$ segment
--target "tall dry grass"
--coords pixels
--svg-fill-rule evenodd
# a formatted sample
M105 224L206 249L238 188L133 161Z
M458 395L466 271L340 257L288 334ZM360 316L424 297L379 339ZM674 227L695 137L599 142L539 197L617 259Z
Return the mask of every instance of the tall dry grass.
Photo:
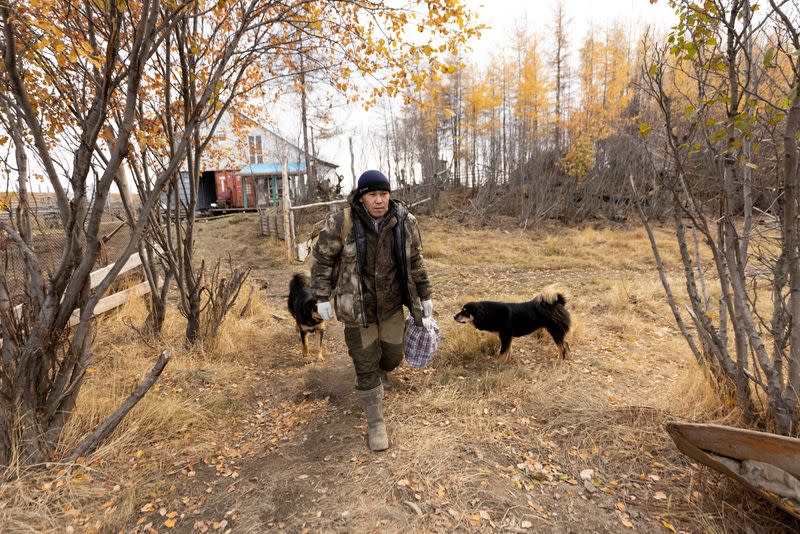
M475 373L492 369L491 357L498 346L497 337L468 330L448 329L434 379L446 389L436 388L436 397L448 399L448 415L461 413L456 407L507 405L510 399L520 399L514 418L533 417L540 423L535 430L517 429L513 443L546 454L548 440L559 444L576 470L599 457L603 477L616 478L651 472L655 461L663 480L672 480L670 490L692 494L695 477L687 477L687 461L674 449L662 426L668 419L676 419L742 425L740 414L730 400L721 397L692 358L665 301L663 288L655 269L646 235L640 230L585 229L551 228L547 235L526 235L474 229L459 231L447 227L446 237L434 242L434 260L438 265L455 269L441 276L456 287L465 277L458 272L477 268L484 272L468 277L471 296L501 300L523 300L528 286L541 287L536 278L515 270L510 276L495 273L501 269L556 270L552 280L566 285L575 324L569 338L575 354L574 362L537 364L533 374L514 355L514 371L488 370L482 384L466 384L464 364ZM702 485L709 498L677 500L661 509L672 516L712 532L731 532L723 516L709 514L720 495L716 487ZM667 229L657 231L672 288L680 302L686 299L680 271L679 253ZM458 482L421 461L409 468L445 485ZM492 421L477 410L464 416L477 431L492 433ZM447 247L456 231L472 246L468 247ZM545 339L538 343L525 342L527 346L546 354L551 340ZM509 294L507 280L516 280L518 293ZM606 375L611 386L606 393L599 381ZM752 524L759 510L742 519ZM477 291L472 279L486 286ZM587 458L578 451L596 451ZM507 447L505 455L513 455L514 447ZM581 276L570 276L572 270L582 271ZM710 282L712 300L718 298ZM491 259L498 259L492 272ZM457 299L455 309L466 299ZM474 488L473 500L481 492ZM627 388L617 386L630 382Z
M14 473L14 480L0 486L0 524L3 531L63 532L68 526L76 532L106 530L125 524L136 512L135 506L166 483L162 473L176 469L173 464L201 454L212 445L196 442L198 437L235 413L253 391L252 379L242 375L242 366L256 362L264 347L264 333L276 323L262 294L254 287L254 299L247 314L240 316L246 299L242 297L227 318L212 349L202 345L189 349L184 345L185 321L175 308L169 308L162 333L158 338L145 339L138 330L147 316L146 302L141 298L132 299L117 310L98 319L96 325L95 358L87 373L74 413L63 430L56 457L65 457L85 435L114 411L149 371L163 348L169 348L173 355L161 378L87 461L71 465L57 463Z

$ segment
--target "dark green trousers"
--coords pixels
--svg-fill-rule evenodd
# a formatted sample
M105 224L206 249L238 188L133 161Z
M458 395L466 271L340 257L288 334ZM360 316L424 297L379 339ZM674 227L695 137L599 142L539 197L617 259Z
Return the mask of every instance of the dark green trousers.
M404 315L402 309L385 320L365 326L346 324L344 332L345 341L354 364L357 380L356 389L364 391L375 388L380 384L379 369L386 371L392 371L402 362L403 354Z

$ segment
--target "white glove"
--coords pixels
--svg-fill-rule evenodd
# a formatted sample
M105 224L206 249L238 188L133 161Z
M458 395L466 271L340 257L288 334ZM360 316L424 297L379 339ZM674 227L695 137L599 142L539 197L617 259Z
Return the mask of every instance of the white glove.
M427 330L431 330L437 327L436 323L434 319L430 317L424 317L422 321L423 325L423 327Z
M432 301L433 300L430 299L422 301L423 315L423 317L432 317L433 306Z
M320 316L323 320L333 320L333 311L330 301L326 302L317 302L317 311Z

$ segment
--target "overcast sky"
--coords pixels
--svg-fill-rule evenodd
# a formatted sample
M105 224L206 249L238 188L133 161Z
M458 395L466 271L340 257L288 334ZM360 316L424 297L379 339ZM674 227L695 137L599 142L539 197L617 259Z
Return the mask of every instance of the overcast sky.
M662 0L652 5L649 0L564 0L563 4L566 13L573 42L578 42L591 24L601 27L617 20L640 27L650 24L667 29L676 19L666 0ZM493 46L502 45L505 41L505 36L520 24L526 24L527 28L545 37L553 28L556 0L467 0L466 4L479 13L480 20L491 27L475 46L476 51L490 50Z

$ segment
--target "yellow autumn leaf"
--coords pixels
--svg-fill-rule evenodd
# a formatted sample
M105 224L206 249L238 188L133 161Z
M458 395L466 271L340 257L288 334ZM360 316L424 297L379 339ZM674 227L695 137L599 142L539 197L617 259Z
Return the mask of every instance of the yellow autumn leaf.
M168 519L163 523L165 527L169 528L173 528L176 524L176 520L174 519Z
M668 530L676 534L676 530L674 526L666 520L662 518L661 523L667 530Z

